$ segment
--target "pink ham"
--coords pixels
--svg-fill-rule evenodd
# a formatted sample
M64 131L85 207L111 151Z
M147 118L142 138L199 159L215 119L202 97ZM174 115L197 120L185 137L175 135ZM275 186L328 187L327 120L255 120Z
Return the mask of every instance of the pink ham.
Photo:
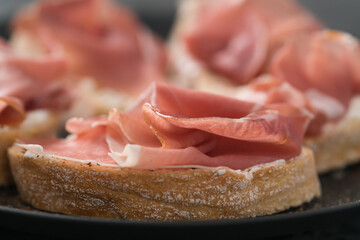
M184 40L189 52L202 63L207 67L218 74L223 75L239 84L243 84L248 82L260 73L265 70L269 61L278 48L290 40L303 34L312 32L321 29L322 25L309 13L293 0L253 0L233 1L229 0L225 1L216 0L211 2L206 1L202 1L203 6L200 7L195 25L189 32L185 33Z
M65 48L67 60L72 73L81 76L88 76L96 78L98 85L119 89L136 92L147 87L151 81L164 81L163 75L166 63L166 57L164 48L158 39L146 29L140 25L139 21L126 9L115 5L107 1L99 0L66 0L62 1L43 1L27 11L20 13L15 22L15 31L25 31L32 34L33 38L38 38L40 30L50 38L60 40L60 45Z
M65 63L63 58L58 55L47 54L47 55L29 58L18 56L3 42L1 42L0 55L0 125L15 125L21 123L25 118L27 110L40 109L48 109L57 110L69 107L71 100L70 92L64 88L58 80L65 74Z
M117 164L121 167L127 167L151 169L155 168L201 166L215 167L224 166L234 169L245 169L252 166L281 159L288 160L299 155L301 150L301 142L310 117L307 113L289 104L283 103L258 106L257 104L196 91L182 89L167 85L153 84L143 95L136 105L126 112L111 111L107 120L103 117L89 120L75 119L68 122L67 129L73 134L65 140L50 141L42 140L21 140L25 143L40 144L43 148L43 152L39 150L35 154L50 154L75 159ZM30 151L37 151L33 148L23 145Z
M21 123L26 117L26 113L22 101L17 98L7 96L4 96L0 97L0 125L15 125Z
M313 116L313 117L306 131L307 135L313 135L320 134L324 125L329 121L324 114L318 109L313 106L308 98L303 92L286 82L281 81L273 76L268 74L269 75L263 75L254 80L249 84L241 88L238 92L236 98L250 101L261 104L266 104L285 103L290 104L306 111Z
M360 90L360 77L358 67L360 63L360 50L358 41L348 34L332 31L323 31L308 36L304 36L293 41L279 50L272 62L271 71L278 79L291 85L304 93L311 104L318 114L321 114L328 121L332 121L337 120L344 116L352 98Z

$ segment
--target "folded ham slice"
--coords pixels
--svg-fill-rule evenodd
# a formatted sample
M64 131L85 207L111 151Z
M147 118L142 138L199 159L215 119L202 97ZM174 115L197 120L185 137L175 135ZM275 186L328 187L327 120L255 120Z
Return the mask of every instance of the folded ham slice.
M336 121L343 117L346 113L352 98L359 93L360 85L360 77L359 73L360 59L360 49L359 42L355 38L348 34L335 31L326 30L306 36L302 36L281 48L275 56L271 64L271 73L278 79L289 84L305 94L315 111L327 121ZM308 130L316 129L315 127ZM318 127L318 131L322 129Z
M99 164L110 164L126 167L149 169L155 168L204 166L209 167L225 166L234 169L245 169L252 166L281 159L288 160L299 155L301 151L301 145L305 130L311 118L311 114L287 103L278 103L261 105L207 93L173 87L169 85L153 84L142 96L132 108L125 112L120 112L114 109L110 113L108 117L101 117L89 120L77 119L70 120L67 124L67 130L73 134L64 140L43 140L29 139L21 140L22 144L30 153L46 155L54 155L61 158L83 161L95 162Z
M42 56L30 58L19 56L12 52L12 50L4 41L0 40L0 125L16 125L22 122L26 116L26 111L37 109L45 109L58 110L68 108L71 102L71 93L63 86L59 80L65 73L66 65L63 57L54 51Z
M301 35L316 31L322 28L322 24L296 2L292 0L246 0L238 1L226 0L202 1L198 0L201 5L197 13L197 22L194 23L194 27L185 33L184 40L190 54L196 58L208 68L215 72L228 78L239 84L243 84L247 83L259 74L265 70L269 62L276 50L288 41Z
M350 101L355 95L359 93L360 81L359 69L360 61L360 47L359 42L355 38L348 34L329 30L325 30L305 36L300 37L285 45L276 53L271 63L271 74L262 75L237 91L236 98L263 104L279 103L284 102L307 110L314 116L307 130L307 135L316 135L322 133L322 127L327 123L336 121L344 117L349 107Z
M19 13L14 25L14 33L25 32L42 44L42 39L39 39L39 31L56 41L64 48L67 62L73 75L94 78L100 86L105 86L119 90L136 91L146 88L151 81L162 81L166 63L166 57L164 48L159 39L153 35L139 23L135 16L126 9L115 5L108 1L98 0L64 0L62 1L43 1L24 11Z
M261 104L287 103L302 109L309 112L307 113L313 116L311 121L306 131L306 135L316 135L321 133L323 127L329 120L324 113L312 105L311 101L307 97L304 93L290 84L285 81L281 81L277 78L270 74L264 74L254 80L249 84L238 89L235 98Z

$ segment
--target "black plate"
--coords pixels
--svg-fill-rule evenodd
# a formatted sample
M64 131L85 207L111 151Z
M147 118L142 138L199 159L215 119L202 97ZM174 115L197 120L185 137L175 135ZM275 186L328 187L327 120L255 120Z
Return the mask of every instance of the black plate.
M115 219L109 219L78 217L40 211L32 208L22 202L15 188L0 188L0 225L12 229L32 233L60 237L100 237L110 233L122 236L126 233L137 235L171 236L172 235L188 237L188 236L203 235L222 236L227 235L240 234L244 237L252 237L277 236L286 234L303 232L307 230L313 230L336 225L360 217L360 164L344 170L338 171L321 176L321 181L323 189L323 196L301 207L270 216L243 219L227 220L186 222L182 221L176 222L134 221Z
M191 238L201 236L211 236L223 239L227 237L246 238L270 237L287 236L296 234L305 239L310 239L309 235L297 234L305 231L318 231L325 228L337 229L335 235L332 231L330 236L324 235L321 239L346 239L341 237L337 238L333 236L339 234L343 225L349 226L349 221L354 227L345 229L346 233L352 232L355 240L360 237L360 166L354 166L345 170L334 172L321 177L323 197L301 207L292 209L275 215L255 218L218 221L174 222L135 221L77 217L39 211L30 207L22 202L15 188L0 188L0 226L23 232L60 238L103 238L109 234L116 235L118 239L123 238L129 233L131 237L140 236L150 238L164 236L169 238L180 237ZM358 11L360 4L359 0L300 0L332 28L347 30L360 38L360 28L358 24L360 17ZM152 29L165 38L171 26L174 11L174 7L162 13L139 12L142 20ZM11 13L6 11L1 14L0 33L4 38L8 36L7 22ZM319 239L312 234L312 239Z

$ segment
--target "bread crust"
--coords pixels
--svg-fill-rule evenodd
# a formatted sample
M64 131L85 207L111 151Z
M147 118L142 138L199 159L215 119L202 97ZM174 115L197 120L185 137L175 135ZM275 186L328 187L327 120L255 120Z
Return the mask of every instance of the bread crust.
M20 126L14 127L0 127L0 186L7 186L13 184L13 179L10 171L9 160L7 154L7 148L11 146L14 142L16 138L47 137L55 134L59 124L59 118L57 114L48 111L42 110L30 112L26 119Z
M251 217L275 213L310 201L321 194L320 187L314 163L313 154L308 148L304 148L301 156L286 162L282 160L262 166L257 166L245 171L236 171L226 168L169 169L145 170L94 165L85 163L54 158L50 159L40 156L27 157L25 149L15 144L9 150L11 167L20 195L24 201L39 209L48 211L75 215L110 218L120 218L138 220L192 220L221 219Z

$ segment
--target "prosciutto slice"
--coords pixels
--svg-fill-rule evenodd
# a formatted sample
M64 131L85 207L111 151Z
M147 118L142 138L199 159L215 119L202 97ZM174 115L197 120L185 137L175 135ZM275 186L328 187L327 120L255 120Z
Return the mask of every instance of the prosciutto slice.
M22 122L26 116L26 111L37 109L46 109L57 110L64 109L70 106L71 100L71 95L69 91L63 87L59 80L65 72L65 62L61 55L54 52L41 56L29 58L19 56L12 52L12 49L6 45L4 41L0 40L0 117L0 125L16 125Z
M103 117L88 120L78 119L70 120L67 125L67 130L72 134L65 140L50 141L42 140L22 140L23 143L34 145L22 145L30 151L40 154L47 154L82 160L95 161L99 163L116 164L121 167L127 167L147 169L157 168L201 166L210 167L224 166L234 169L245 169L252 166L281 159L288 160L300 154L303 135L310 120L310 115L298 108L286 103L278 103L261 105L207 93L177 88L169 85L153 84L142 96L132 108L125 112L112 110L107 118ZM37 143L42 147L32 147Z
M187 32L184 37L184 41L189 53L211 70L230 79L239 84L243 84L247 83L266 69L268 63L277 49L283 45L288 41L301 35L313 32L322 28L322 24L296 2L292 0L247 0L237 1L227 0L199 1L199 9L194 27Z
M306 131L306 135L316 135L321 133L323 127L329 120L323 112L315 107L304 93L290 84L284 81L281 81L270 74L266 74L261 76L254 80L249 84L241 88L237 91L236 98L239 99L250 101L255 103L264 104L285 103L290 104L299 108L306 112L310 115L312 115L312 119Z
M15 21L15 32L25 31L40 42L39 31L46 34L49 38L56 39L65 50L66 58L72 74L78 76L86 76L94 78L99 85L124 90L128 92L146 88L151 81L163 81L163 75L166 64L166 57L164 48L159 39L151 34L148 30L141 26L135 16L126 9L104 0L64 0L62 1L43 1L25 11L20 13Z
M349 34L327 30L299 38L281 48L274 58L271 65L271 71L276 78L291 85L305 94L314 109L328 121L334 121L339 119L344 116L349 106L350 101L355 94L359 93L360 85L359 64L360 66L360 51L359 42Z

